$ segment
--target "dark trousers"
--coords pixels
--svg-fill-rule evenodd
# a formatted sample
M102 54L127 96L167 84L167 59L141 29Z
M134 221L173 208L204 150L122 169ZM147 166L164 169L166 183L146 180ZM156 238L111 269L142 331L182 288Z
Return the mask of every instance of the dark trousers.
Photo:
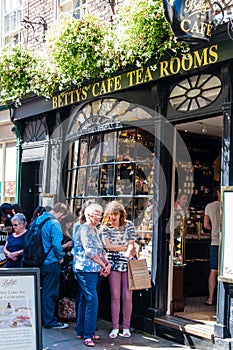
M40 270L41 282L42 291L41 295L42 313L42 320L44 328L49 328L54 326L58 321L56 314L56 308L57 300L59 295L60 281L60 274L61 268L59 263L52 263L54 264L43 265Z

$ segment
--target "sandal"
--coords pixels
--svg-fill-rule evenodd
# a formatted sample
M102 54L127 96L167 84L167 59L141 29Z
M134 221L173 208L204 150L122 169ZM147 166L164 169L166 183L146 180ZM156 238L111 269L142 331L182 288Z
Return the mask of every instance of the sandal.
M129 338L130 336L131 338L131 333L129 329L123 329L123 337Z
M76 338L79 339L83 339L83 336L79 335L77 335Z
M100 338L100 336L95 334L94 334L92 338L94 340L99 340Z
M119 333L119 329L112 329L112 330L109 335L110 338L115 339L117 337Z
M87 338L86 340L85 338L83 342L85 346L90 347L94 347L95 345L95 344L91 338Z

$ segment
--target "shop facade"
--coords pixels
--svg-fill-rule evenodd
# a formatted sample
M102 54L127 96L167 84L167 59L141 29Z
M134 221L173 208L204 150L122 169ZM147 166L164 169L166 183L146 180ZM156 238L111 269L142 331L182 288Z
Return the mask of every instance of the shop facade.
M127 210L128 218L134 222L138 236L139 256L146 258L152 281L152 288L134 293L134 303L132 326L153 333L160 327L155 320L184 311L187 298L206 297L209 266L209 250L210 236L203 228L204 206L214 199L214 187L219 183L223 186L230 186L233 180L231 167L232 77L233 46L229 32L230 28L227 24L220 27L209 43L192 47L188 56L172 57L169 52L161 61L142 68L137 68L117 74L107 79L90 83L70 92L56 95L49 101L35 97L24 101L20 108L15 109L12 117L18 136L18 155L21 160L19 183L19 201L29 218L37 205L51 205L57 200L66 202L72 212L76 212L86 199L94 199L104 207L111 200L121 201ZM217 308L221 300L225 312L217 310L217 321L214 332L220 339L231 338L228 324L230 316L228 308L230 297L221 281L217 298ZM103 280L101 288L102 297L100 305L100 315L109 318L109 294L107 282ZM185 193L189 201L188 217L174 211L174 202L180 193Z

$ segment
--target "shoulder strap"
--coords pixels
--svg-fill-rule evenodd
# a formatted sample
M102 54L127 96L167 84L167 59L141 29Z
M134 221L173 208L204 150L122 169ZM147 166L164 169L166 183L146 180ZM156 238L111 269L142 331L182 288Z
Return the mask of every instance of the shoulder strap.
M50 217L45 218L39 225L38 223L38 228L41 229L44 224L51 219L53 218Z

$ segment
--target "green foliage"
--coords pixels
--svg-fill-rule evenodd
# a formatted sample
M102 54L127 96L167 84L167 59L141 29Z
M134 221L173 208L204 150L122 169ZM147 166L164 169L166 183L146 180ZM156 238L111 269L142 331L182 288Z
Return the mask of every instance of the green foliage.
M18 102L32 93L49 98L57 90L64 91L78 85L87 80L106 77L119 70L123 70L130 65L146 65L151 58L158 60L168 49L176 52L181 48L180 44L174 42L174 38L169 26L164 17L161 0L156 1L140 0L129 0L126 6L120 8L114 19L113 23L102 22L98 19L89 15L80 20L69 17L64 17L58 22L54 24L47 36L46 43L43 48L35 52L19 47L3 50L0 55L0 103L11 101Z

